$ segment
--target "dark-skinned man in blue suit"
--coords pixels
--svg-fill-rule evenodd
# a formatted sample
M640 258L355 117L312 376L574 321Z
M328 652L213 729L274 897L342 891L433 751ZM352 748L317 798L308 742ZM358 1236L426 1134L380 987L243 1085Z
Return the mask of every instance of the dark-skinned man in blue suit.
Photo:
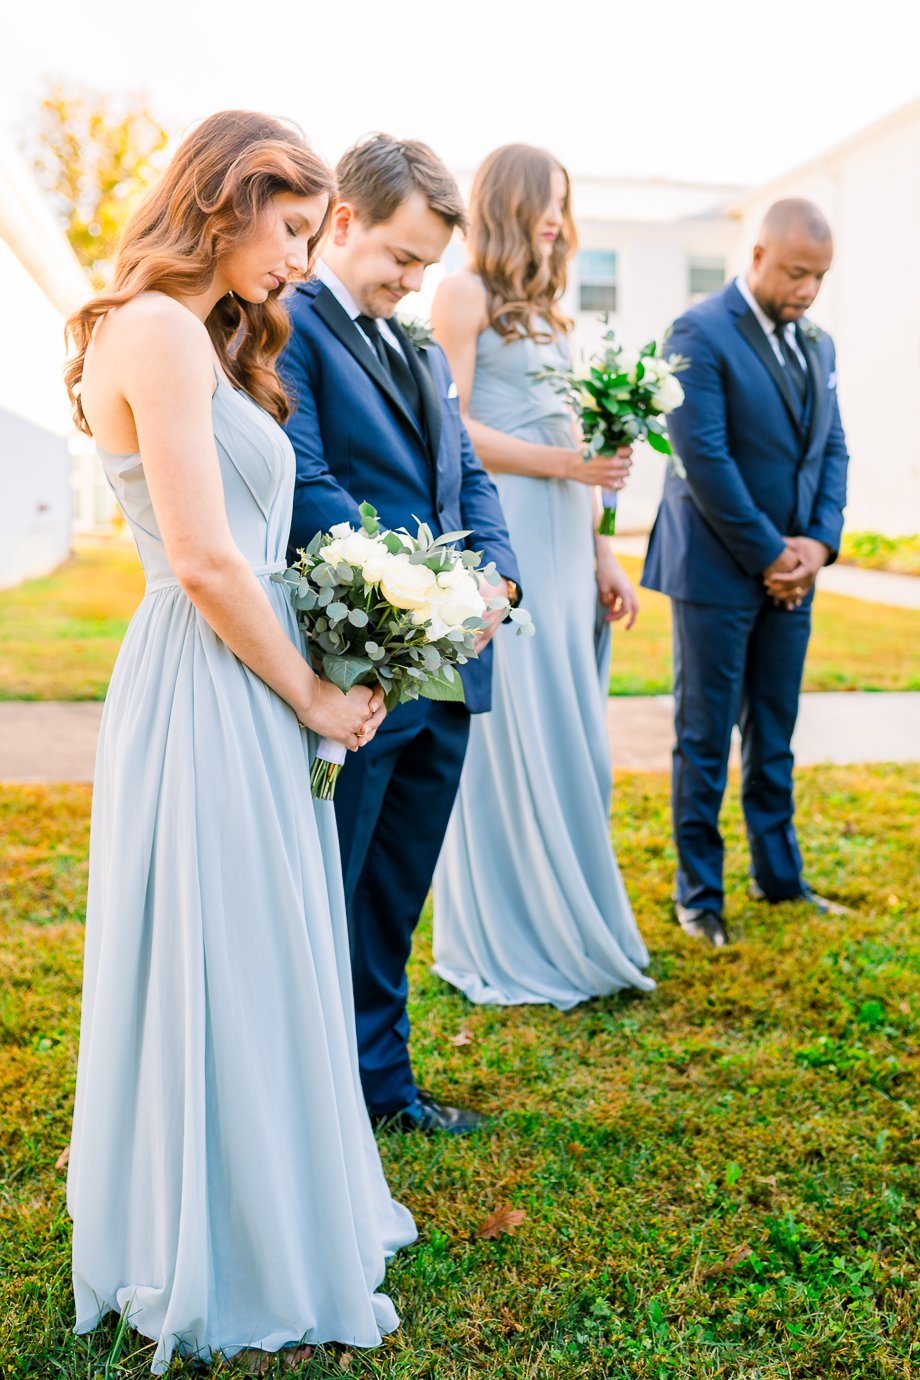
M675 902L676 918L687 933L719 947L729 941L723 914L723 843L717 822L726 782L732 728L737 723L742 735L742 799L752 863L751 896L770 902L803 899L821 911L839 909L807 887L793 822L792 737L808 640L816 575L837 555L843 523L848 456L837 403L835 351L830 337L803 320L833 260L832 234L821 211L808 201L790 199L774 203L765 217L749 270L719 294L694 306L675 323L667 348L691 360L682 378L686 402L669 418L669 431L686 475L668 474L641 582L672 597L676 740L673 759L672 804L678 866Z
M472 450L445 357L433 340L418 346L393 315L403 296L420 288L425 268L439 260L455 227L466 223L460 194L450 173L426 145L378 134L349 149L337 167L340 195L316 280L299 287L290 303L293 332L280 366L296 408L286 427L298 457L291 548L306 546L315 533L347 520L360 525L359 503L372 503L386 528L413 527L416 517L437 533L470 529L467 544L495 563L503 583L487 592L519 600L517 567L495 488ZM417 1087L410 1062L406 967L415 926L428 891L458 785L469 731L469 715L490 708L490 640L504 614L492 611L481 639L482 655L464 669L465 705L420 699L389 714L373 743L345 764L334 797L348 913L360 1066L364 1094L373 1122L402 1130L465 1132L486 1120L477 1112L445 1105Z

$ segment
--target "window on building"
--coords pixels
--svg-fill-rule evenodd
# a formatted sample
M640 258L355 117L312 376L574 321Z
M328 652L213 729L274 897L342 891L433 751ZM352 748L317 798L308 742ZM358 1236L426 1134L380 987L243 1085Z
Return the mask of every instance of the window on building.
M694 301L720 290L725 284L726 272L725 259L719 256L690 256L688 261L689 277L689 295Z
M578 253L579 310L583 312L612 312L617 310L617 252L604 250L583 250Z

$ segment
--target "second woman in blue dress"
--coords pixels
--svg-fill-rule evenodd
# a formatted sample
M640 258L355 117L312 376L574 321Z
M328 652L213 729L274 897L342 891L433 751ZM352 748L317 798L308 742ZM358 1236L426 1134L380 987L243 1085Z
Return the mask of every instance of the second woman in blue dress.
M449 359L473 444L496 482L522 573L525 598L538 626L536 638L496 637L492 712L475 719L461 785L435 878L434 970L478 1004L550 1003L563 1010L591 997L630 987L648 991L647 958L608 836L611 774L606 722L609 623L625 618L630 627L638 611L637 596L604 537L597 536L598 486L621 488L630 467L629 453L584 461L571 413L551 383L533 378L545 366L567 367L569 323L558 308L575 239L567 174L546 151L513 144L492 153L476 174L471 198L470 269L444 281L433 304L433 328Z

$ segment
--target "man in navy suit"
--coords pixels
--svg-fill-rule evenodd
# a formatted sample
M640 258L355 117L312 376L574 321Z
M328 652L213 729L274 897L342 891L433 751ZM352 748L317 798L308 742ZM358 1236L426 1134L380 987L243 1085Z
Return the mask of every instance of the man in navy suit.
M290 551L307 545L315 533L347 520L360 526L359 503L373 503L385 527L415 529L416 517L436 532L471 530L467 543L495 564L503 579L487 592L518 601L518 571L496 490L471 448L445 356L432 339L418 345L393 315L402 297L420 288L425 268L440 259L455 226L466 224L460 193L448 171L426 145L378 134L347 151L337 167L340 197L316 279L297 289L290 307L293 331L280 366L296 407L286 427L298 457ZM402 1129L467 1131L486 1119L475 1112L443 1105L416 1086L409 1058L406 969L413 933L429 888L458 785L468 737L470 713L490 708L490 640L503 614L494 611L482 636L482 655L464 669L465 705L418 699L391 712L371 745L345 763L335 796L349 926L360 1066L365 1099L374 1122Z
M842 531L848 456L837 404L835 354L831 338L803 320L832 261L832 233L818 208L805 200L775 202L766 215L749 271L713 297L691 308L675 323L668 347L691 361L683 380L686 402L669 418L669 430L686 477L668 473L641 583L672 597L676 738L673 760L672 805L678 860L675 915L686 932L720 947L728 941L723 915L723 844L717 822L726 782L732 727L738 723L742 737L742 799L752 862L751 895L772 902L805 898L822 911L835 908L807 887L794 828L791 742L809 633L815 577L836 556Z

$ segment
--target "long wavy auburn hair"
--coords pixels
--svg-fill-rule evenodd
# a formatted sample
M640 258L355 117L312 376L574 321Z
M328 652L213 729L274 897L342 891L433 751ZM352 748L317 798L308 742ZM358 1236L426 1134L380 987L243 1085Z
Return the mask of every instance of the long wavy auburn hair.
M477 170L471 190L468 244L472 268L486 288L489 321L498 334L508 340L529 336L536 340L549 340L552 332L568 333L574 323L561 312L558 303L566 288L567 265L577 246L577 234L571 210L570 180L567 172L548 151L524 144L506 144L491 153ZM536 230L552 199L552 173L562 172L566 186L561 230L548 257L543 254L536 241Z
M271 197L285 192L300 196L328 195L331 204L310 246L311 263L328 226L336 190L334 174L297 131L268 116L246 111L223 111L208 118L184 139L159 183L149 191L127 223L121 237L111 289L93 298L66 321L65 335L71 353L64 374L77 428L91 435L79 396L85 356L96 322L109 311L148 291L192 295L206 290L223 255L251 238ZM227 294L218 301L205 323L222 367L233 381L280 422L288 416L291 408L274 364L290 333L290 321L276 289L260 305Z

